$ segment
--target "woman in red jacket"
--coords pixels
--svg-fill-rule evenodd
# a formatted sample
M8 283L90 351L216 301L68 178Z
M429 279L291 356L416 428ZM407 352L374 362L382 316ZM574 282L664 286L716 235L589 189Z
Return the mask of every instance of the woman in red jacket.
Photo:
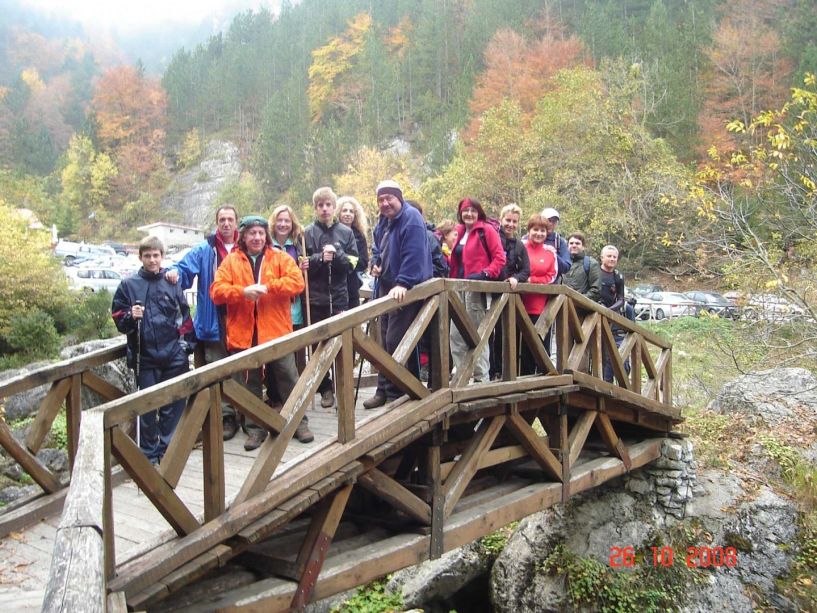
M553 282L558 273L555 247L544 243L548 235L553 229L553 224L540 214L533 214L527 223L528 239L526 246L530 264L530 274L528 282L538 284L549 284ZM521 295L527 313L534 323L544 310L549 297L543 294L535 294L530 293ZM521 366L519 370L520 374L534 374L537 370L533 356L526 343L521 340L520 345ZM545 350L549 355L549 347L545 346Z
M466 198L458 204L458 219L460 223L456 228L458 239L451 254L449 277L456 278L478 280L499 280L506 259L499 235L493 227L486 223L487 217L480 203L474 199ZM490 296L483 292L466 292L463 297L469 317L474 325L478 326L485 317L489 304ZM455 326L451 331L451 353L454 367L459 369L469 347ZM474 382L489 381L489 348L487 342L475 366L473 377Z

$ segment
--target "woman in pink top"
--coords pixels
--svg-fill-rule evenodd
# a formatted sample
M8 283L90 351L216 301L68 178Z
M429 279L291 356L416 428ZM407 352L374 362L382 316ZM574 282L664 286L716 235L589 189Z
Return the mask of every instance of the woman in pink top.
M528 239L526 246L530 263L530 276L528 282L538 284L549 284L553 282L558 274L556 252L552 245L544 244L549 232L553 231L553 224L546 218L539 214L533 214L527 223ZM544 310L549 297L542 294L523 294L522 299L527 313L534 323ZM521 361L520 374L534 374L537 370L533 356L525 342L520 341L521 349L520 353ZM549 347L545 346L545 351L549 354Z

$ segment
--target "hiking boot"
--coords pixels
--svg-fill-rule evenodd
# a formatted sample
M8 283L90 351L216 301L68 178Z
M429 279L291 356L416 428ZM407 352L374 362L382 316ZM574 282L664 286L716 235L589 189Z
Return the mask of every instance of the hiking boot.
M302 420L299 424L294 434L294 436L299 442L304 443L309 443L314 440L314 436L308 427L307 422Z
M251 451L257 449L265 440L267 436L267 432L264 430L254 429L250 431L250 432L246 441L245 440L244 449L247 451Z
M233 416L225 416L223 419L223 440L226 441L231 440L236 434L238 430L238 424L236 418Z
M335 399L332 390L327 390L321 393L321 407L328 408L332 407L335 403Z
M387 401L386 396L378 392L368 400L362 402L364 409L373 409L381 407L385 405Z

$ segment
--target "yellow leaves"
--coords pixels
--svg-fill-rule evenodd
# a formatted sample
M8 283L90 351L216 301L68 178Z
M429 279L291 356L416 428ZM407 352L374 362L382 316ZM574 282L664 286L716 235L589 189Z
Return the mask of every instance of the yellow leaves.
M363 50L372 22L371 16L365 13L360 13L349 22L349 26L342 35L331 38L328 43L312 52L313 60L308 70L309 82L308 92L310 112L313 122L319 122L327 106L338 101L343 93L341 78L349 72L353 66L353 59Z
M42 80L37 69L35 68L29 68L22 71L20 75L21 80L28 86L32 93L37 93L41 91L45 88L45 84Z
M727 131L734 133L743 133L746 131L746 127L743 121L737 119L727 123L726 127Z
M716 162L720 161L720 156L717 147L713 144L707 151L708 156L711 160Z
M780 281L776 279L774 279L767 281L763 286L767 289L772 290L778 287L780 283Z
M392 54L396 55L398 58L402 58L406 51L409 45L409 34L413 28L410 18L406 14L397 25L389 29L384 39L384 42Z
M805 77L804 78L804 84L808 86L813 86L817 85L817 77L815 77L815 74L811 73L806 73Z
M660 238L659 240L664 247L670 247L673 245L673 241L671 240L668 232L665 232Z
M800 179L801 183L810 191L813 192L817 189L817 185L810 178L806 176L801 174Z
M780 127L775 133L770 133L768 138L772 146L779 151L788 150L791 146L791 138L784 128Z

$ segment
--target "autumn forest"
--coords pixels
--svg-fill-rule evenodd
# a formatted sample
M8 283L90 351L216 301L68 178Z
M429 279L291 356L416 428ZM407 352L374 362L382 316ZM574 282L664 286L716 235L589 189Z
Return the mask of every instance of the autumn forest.
M122 65L76 36L48 37L20 26L0 26L0 205L31 208L46 225L56 224L61 236L134 239L137 225L175 217L161 202L173 173L196 165L209 138L229 139L240 147L245 173L223 196L237 202L241 210L266 212L282 201L303 209L316 186L331 184L339 194L355 195L374 214L373 186L388 175L403 183L409 195L423 202L432 221L452 216L455 203L466 194L480 198L494 213L507 202L518 202L528 214L547 205L561 209L566 230L582 228L595 244L614 242L624 249L625 270L645 267L739 279L760 260L763 281L782 283L787 272L777 265L793 247L810 262L815 228L815 174L817 19L814 0L383 0L306 0L284 4L278 15L265 11L239 13L226 30L193 48L178 48L161 74L152 74L139 64Z

